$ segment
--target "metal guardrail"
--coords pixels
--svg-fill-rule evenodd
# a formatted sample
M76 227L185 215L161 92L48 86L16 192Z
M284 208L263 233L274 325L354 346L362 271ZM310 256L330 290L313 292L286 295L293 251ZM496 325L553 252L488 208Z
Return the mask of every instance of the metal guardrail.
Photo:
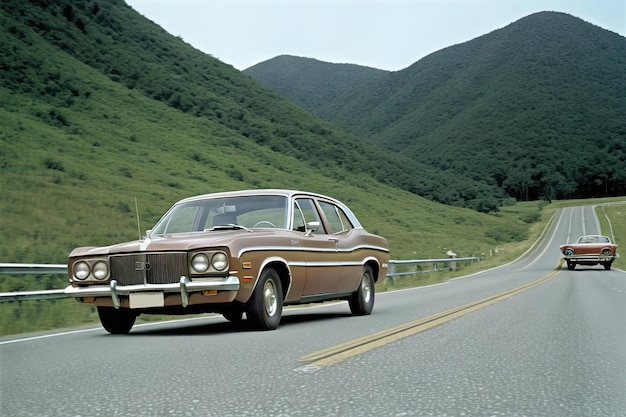
M67 264L32 264L10 263L0 263L0 275L23 275L30 274L67 275ZM53 290L27 291L9 292L4 292L0 293L0 302L12 301L31 300L56 299L67 298L63 289L55 289Z
M470 261L477 261L481 258L475 257L467 257L463 258L447 258L437 259L415 260L390 260L387 277L392 277L404 275L411 275L428 272L435 272L439 270L438 265L439 263L450 264L451 268L455 268L457 262ZM414 271L396 272L397 265L415 265L416 267ZM418 270L418 265L423 265L432 265L432 269L428 270Z
M34 264L12 263L0 263L0 274L10 275L31 274L67 274L67 264Z
M457 262L470 261L478 261L479 257L469 257L465 258L451 258L416 260L390 260L387 277L393 281L397 276L412 275L428 272L434 272L440 270L437 265L440 264L449 264L449 269L454 269ZM37 275L48 274L67 275L67 265L63 264L31 264L9 263L0 263L0 275L20 275L33 274ZM54 290L30 291L6 292L0 292L0 302L13 301L70 298L64 293L64 289L56 289ZM432 265L432 269L421 270L419 265ZM409 270L399 271L403 266L415 266Z

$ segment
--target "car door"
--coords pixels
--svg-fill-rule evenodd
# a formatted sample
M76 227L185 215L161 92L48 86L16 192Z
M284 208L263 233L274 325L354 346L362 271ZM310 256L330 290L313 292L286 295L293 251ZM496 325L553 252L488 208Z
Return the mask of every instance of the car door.
M328 240L335 243L336 253L334 254L332 262L336 265L333 270L334 278L334 287L336 292L350 292L355 290L358 286L360 282L363 268L363 258L365 255L361 253L362 237L359 229L355 229L348 217L341 208L332 202L324 200L318 200L318 204L325 220L325 226L328 233Z
M302 292L304 297L337 292L338 286L337 282L339 269L337 254L337 240L326 232L318 207L312 198L303 197L295 199L293 229L303 232L299 237L299 242L306 270L306 278Z

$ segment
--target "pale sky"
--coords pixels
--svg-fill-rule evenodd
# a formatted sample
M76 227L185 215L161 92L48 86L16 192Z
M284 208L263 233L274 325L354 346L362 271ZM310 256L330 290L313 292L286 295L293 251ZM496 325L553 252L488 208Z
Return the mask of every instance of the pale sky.
M325 62L355 64L393 71L405 68L427 55L446 47L465 42L500 28L533 13L543 11L557 11L567 13L607 30L626 36L626 0L126 0L131 7L175 36L179 37L196 48L240 70L283 54L317 59Z

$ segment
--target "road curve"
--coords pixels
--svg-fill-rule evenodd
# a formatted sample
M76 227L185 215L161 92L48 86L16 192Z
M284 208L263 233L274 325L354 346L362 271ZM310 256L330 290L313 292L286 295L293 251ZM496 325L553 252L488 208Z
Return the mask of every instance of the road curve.
M353 318L346 303L288 309L278 330L270 332L252 331L214 316L138 326L128 336L113 336L98 328L44 335L25 339L0 339L0 415L13 416L518 416L626 416L626 274L619 270L604 271L601 267L577 267L573 272L559 267L559 245L584 233L599 233L599 224L590 206L560 210L534 249L511 264L435 286L378 294L373 315ZM428 328L383 341L369 349L351 351L330 364L313 361L310 356L449 311L500 295L504 296L460 315L449 315Z

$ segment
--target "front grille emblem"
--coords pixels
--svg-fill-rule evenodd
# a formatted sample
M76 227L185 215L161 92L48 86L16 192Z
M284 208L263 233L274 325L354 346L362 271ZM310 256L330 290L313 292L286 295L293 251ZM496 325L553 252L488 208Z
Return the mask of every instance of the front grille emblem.
M145 270L146 271L150 270L151 267L149 262L135 262L135 271L141 271Z

